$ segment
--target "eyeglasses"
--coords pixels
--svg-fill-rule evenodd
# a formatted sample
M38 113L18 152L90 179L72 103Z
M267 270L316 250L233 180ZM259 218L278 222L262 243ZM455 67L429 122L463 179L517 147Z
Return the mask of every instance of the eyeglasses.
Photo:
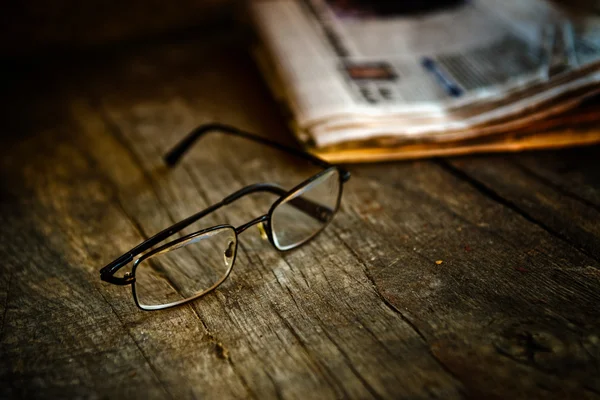
M278 251L288 251L304 244L321 232L330 222L339 208L343 185L351 176L348 171L303 151L288 147L234 127L220 124L209 124L198 127L174 147L165 157L165 162L173 167L198 139L210 132L219 132L245 138L305 159L324 169L289 191L278 185L269 183L258 183L242 188L213 205L161 231L111 262L100 270L100 278L104 281L118 285L131 285L135 304L143 310L156 310L176 306L196 299L212 291L225 281L231 272L235 262L238 246L238 236L251 226L258 225L261 232ZM257 192L268 192L279 196L267 213L237 227L226 224L204 229L171 241L159 247L149 250L154 246L170 238L178 232L212 212L245 196ZM132 270L121 277L115 276L116 272L133 261Z

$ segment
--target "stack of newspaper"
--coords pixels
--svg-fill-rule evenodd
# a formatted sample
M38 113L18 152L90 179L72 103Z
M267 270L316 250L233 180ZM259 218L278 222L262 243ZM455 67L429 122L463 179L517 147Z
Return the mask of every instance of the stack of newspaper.
M478 0L456 1L450 7L417 14L365 6L349 0L267 0L253 2L250 7L258 35L257 59L275 95L285 107L294 131L308 149L328 160L339 162L357 162L486 151L501 151L560 146L600 142L600 129L595 129L600 118L595 102L583 102L600 92L600 17L596 15L569 20L544 0ZM576 121L578 129L564 129Z

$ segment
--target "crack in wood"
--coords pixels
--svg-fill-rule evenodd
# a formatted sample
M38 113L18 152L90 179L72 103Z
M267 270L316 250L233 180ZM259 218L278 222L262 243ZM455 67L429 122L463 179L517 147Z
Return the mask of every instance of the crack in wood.
M132 341L152 373L153 376L159 384L168 398L173 399L175 398L173 396L167 388L164 382L158 377L158 373L156 369L150 361L147 356L126 325L111 303L104 295L99 289L96 290L110 308L112 312L120 323L124 331L125 331Z
M553 182L545 177L535 172L525 165L519 162L512 162L519 170L525 174L530 176L563 195L571 198L599 212L600 212L600 205L598 205L565 188L562 186Z
M239 379L248 396L248 398L253 398L255 399L259 397L254 393L248 382L241 372L238 369L231 356L228 356L226 359L232 369L236 375Z
M277 308L270 304L273 311L299 344L308 360L312 361L311 366L313 362L318 370L327 380L335 388L343 394L344 398L348 398L349 396L342 383L319 359L313 356L308 347L307 344L296 330L287 319L283 317Z
M457 389L460 393L464 394L467 387L466 383L447 365L434 353L426 337L421 331L416 324L412 322L409 318L380 293L376 283L369 271L368 267L354 250L351 246L350 246L340 237L339 239L355 258L362 266L366 277L371 283L373 290L386 307L401 318L418 336L420 338L427 349L429 354L436 363L451 377L461 384Z
M357 378L368 392L376 399L382 399L383 397L371 385L367 380L356 368L356 367L348 356L348 355L331 336L323 324L323 322L317 314L316 318L319 322L320 327L322 332L341 354L345 364L352 372Z
M422 339L424 343L427 343L427 339L417 326L409 319L396 307L387 299L380 293L376 283L374 279L370 273L366 264L359 257L351 246L348 245L344 240L340 238L341 241L354 257L361 265L366 276L372 286L373 291L376 295L386 306L389 309L401 317L402 320L410 326L413 331Z
M513 202L503 197L483 182L473 177L464 171L457 168L448 162L443 160L435 160L436 163L445 170L457 178L467 183L476 190L485 196L520 215L524 219L539 227L553 236L559 239L594 260L600 262L599 258L571 240L569 238L553 229L543 222L535 218L521 208Z

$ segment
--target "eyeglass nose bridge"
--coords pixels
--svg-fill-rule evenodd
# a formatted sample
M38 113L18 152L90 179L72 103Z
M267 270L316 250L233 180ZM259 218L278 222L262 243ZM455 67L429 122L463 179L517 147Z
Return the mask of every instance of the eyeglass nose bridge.
M240 234L252 226L260 223L259 228L260 232L263 239L268 238L266 230L267 230L266 224L269 218L268 214L265 214L250 221L236 228L235 227L236 234Z

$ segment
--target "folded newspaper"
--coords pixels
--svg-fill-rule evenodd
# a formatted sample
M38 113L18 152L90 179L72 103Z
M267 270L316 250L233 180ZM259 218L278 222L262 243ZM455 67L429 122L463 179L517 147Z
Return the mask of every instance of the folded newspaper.
M600 142L600 129L595 129L600 117L594 102L582 108L581 103L600 92L600 18L597 14L570 20L544 0L483 0L449 1L446 8L416 13L397 7L376 7L349 0L258 0L250 4L258 39L256 57L273 92L285 107L294 131L308 149L328 160L339 162L355 162L489 151L552 147ZM565 122L578 122L577 129L565 129Z

